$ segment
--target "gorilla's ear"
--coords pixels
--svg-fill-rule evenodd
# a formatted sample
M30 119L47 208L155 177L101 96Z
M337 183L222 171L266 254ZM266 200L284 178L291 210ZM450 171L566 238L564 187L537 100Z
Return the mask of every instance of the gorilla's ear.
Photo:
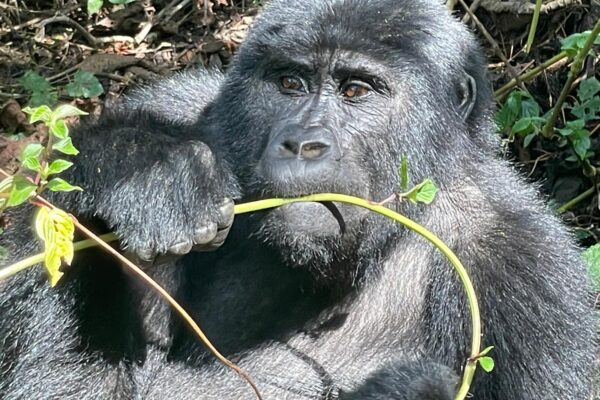
M458 86L458 99L459 101L458 110L463 119L463 120L467 120L474 107L477 97L477 87L475 79L470 75L465 73Z

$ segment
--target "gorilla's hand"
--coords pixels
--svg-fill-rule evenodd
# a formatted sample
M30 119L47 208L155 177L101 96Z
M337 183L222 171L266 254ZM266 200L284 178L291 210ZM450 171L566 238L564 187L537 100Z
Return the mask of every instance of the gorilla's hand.
M453 400L458 380L455 374L448 367L435 363L416 361L418 362L394 362L370 375L361 387L351 393L340 393L339 400L369 400L382 399L405 400Z
M92 213L108 223L110 229L115 229L127 251L134 254L142 261L151 263L157 260L157 256L182 255L194 250L212 250L223 244L233 220L233 199L237 193L237 183L226 164L218 159L207 144L196 140L158 141L156 136L149 136L146 143L141 142L128 143L127 156L122 154L118 167L99 167L102 173L96 182L89 182L89 171L86 175L88 182L82 182L86 190L83 194L93 199ZM102 157L112 155L114 146L105 146Z

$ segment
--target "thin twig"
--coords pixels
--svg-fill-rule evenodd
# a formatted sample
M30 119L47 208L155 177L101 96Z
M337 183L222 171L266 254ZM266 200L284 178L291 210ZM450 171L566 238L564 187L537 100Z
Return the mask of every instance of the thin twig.
M486 29L485 27L477 17L471 10L464 0L458 0L461 5L470 16L477 27L481 32L492 47L495 53L504 63L507 70L512 77L522 86L522 84L519 80L519 77L517 72L511 64L496 41ZM524 91L526 89L523 87Z
M500 99L520 82L525 82L535 77L541 73L545 70L553 66L559 62L563 60L568 58L567 54L564 50L553 57L538 66L523 74L518 77L518 79L513 78L507 83L502 87L495 91L495 96Z
M45 26L52 23L66 23L72 26L79 32L83 35L88 43L95 48L99 47L98 46L98 40L76 21L69 17L64 15L56 15L56 16L45 19L40 22L40 35L43 37L45 34Z
M184 308L163 288L141 269L99 237L79 222L75 216L69 214L73 222L77 229L103 249L115 257L126 267L159 294L181 317L213 355L223 364L234 371L251 386L258 400L262 400L259 390L247 373L220 353L210 341L199 326ZM39 195L37 195L32 198L37 202L52 209L58 208ZM0 167L0 174L6 177L12 176ZM13 272L16 268L13 265L9 267ZM26 268L21 265L19 270ZM23 264L22 262L16 264Z
M560 214L564 213L582 201L593 195L596 191L600 190L600 185L595 185L590 188L564 204L556 210Z
M471 3L470 8L471 12L474 13L476 13L475 12L479 6L480 2L480 0L475 0ZM470 18L470 16L468 13L464 15L461 21L463 23L467 24Z
M536 31L539 20L540 12L542 4L542 0L536 0L536 4L532 19L531 25L528 36L528 39L526 43L524 51L527 55L530 52L535 36Z

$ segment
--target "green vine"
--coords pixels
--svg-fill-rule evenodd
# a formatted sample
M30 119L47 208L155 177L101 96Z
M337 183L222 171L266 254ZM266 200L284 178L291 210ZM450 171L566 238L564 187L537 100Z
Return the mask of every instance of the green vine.
M457 273L465 291L467 297L471 319L472 330L470 355L467 360L461 384L454 400L463 400L467 396L478 363L481 359L490 360L481 350L481 323L480 312L476 294L467 271L458 258L444 242L431 232L422 226L408 218L381 205L359 198L347 195L328 193L323 193L291 199L272 199L255 201L236 205L235 210L236 215L270 209L297 202L337 202L351 204L376 212L401 224L423 237L436 247L448 260L452 265ZM17 262L0 271L0 280L19 272L44 260L44 254L42 253ZM95 246L95 242L91 240L85 240L74 244L75 251ZM102 236L103 241L113 241L117 239L116 234L110 233ZM486 355L490 348L485 351Z

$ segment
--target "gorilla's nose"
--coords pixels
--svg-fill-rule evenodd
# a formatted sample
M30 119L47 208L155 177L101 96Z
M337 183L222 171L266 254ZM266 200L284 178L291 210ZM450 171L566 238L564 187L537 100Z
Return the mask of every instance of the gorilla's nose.
M288 139L279 145L279 149L278 153L281 158L290 158L297 157L306 160L316 160L322 158L329 152L331 145L327 142L323 140L317 141L299 141L291 139Z
M281 130L271 143L268 152L271 158L277 160L288 160L295 159L301 161L316 161L326 159L333 155L334 147L331 137L332 135L324 129L316 128L305 129L298 126L293 125Z

